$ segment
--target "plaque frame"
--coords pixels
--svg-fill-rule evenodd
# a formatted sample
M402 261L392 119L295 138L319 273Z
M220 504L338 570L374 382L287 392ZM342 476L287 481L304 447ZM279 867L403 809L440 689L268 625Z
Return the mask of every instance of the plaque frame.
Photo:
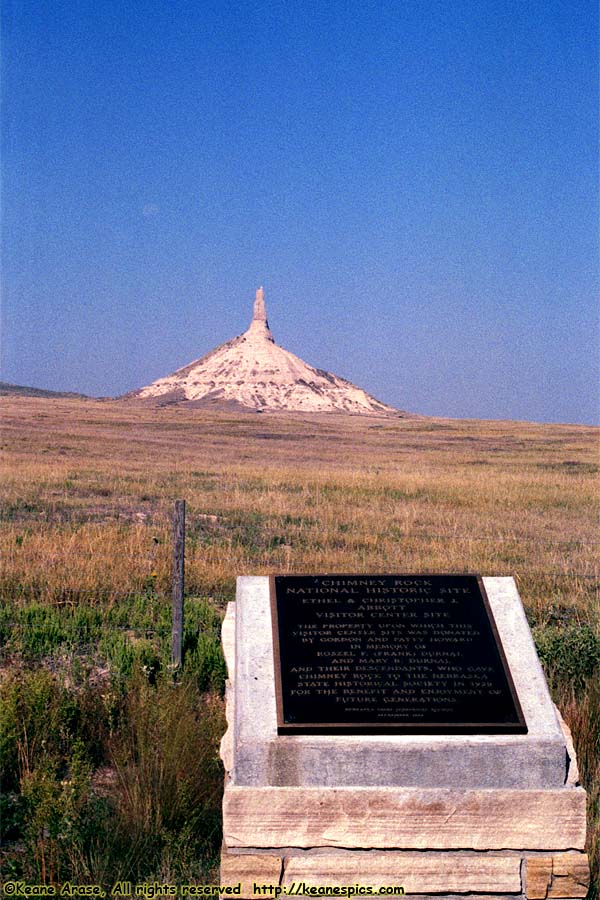
M377 735L403 734L410 735L473 734L528 734L528 729L499 633L481 575L473 573L393 573L277 573L269 575L269 591L271 614L277 729L278 735L362 735L366 734ZM276 587L276 578L400 578L467 577L476 578L487 621L499 658L500 665L516 714L516 721L508 723L488 722L426 722L422 723L408 722L378 723L358 722L298 722L290 723L284 721L281 655Z

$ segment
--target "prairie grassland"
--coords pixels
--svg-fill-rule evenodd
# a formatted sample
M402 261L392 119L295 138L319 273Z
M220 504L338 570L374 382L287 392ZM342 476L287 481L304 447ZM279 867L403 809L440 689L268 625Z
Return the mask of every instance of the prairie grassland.
M533 622L543 622L557 614L584 622L595 621L599 611L597 582L599 534L596 529L598 475L598 432L592 428L515 423L369 419L338 416L293 418L261 414L236 416L178 409L155 410L112 403L20 399L4 403L3 430L6 471L3 481L0 588L6 597L55 603L82 601L109 603L144 589L152 578L158 591L167 591L170 577L170 519L173 497L185 497L188 503L187 579L189 592L222 601L231 598L235 576L240 573L323 571L463 571L515 575Z
M181 408L158 409L116 402L11 398L2 401L3 499L0 515L0 590L8 622L27 610L97 610L105 625L146 606L168 611L171 561L170 519L174 497L187 499L186 588L189 597L218 610L234 596L235 575L277 572L475 572L485 575L514 574L553 686L575 731L590 788L590 849L594 857L598 851L600 789L592 787L600 774L600 726L589 718L598 711L598 689L588 689L600 655L600 596L598 586L598 429L573 425L330 416L240 415Z

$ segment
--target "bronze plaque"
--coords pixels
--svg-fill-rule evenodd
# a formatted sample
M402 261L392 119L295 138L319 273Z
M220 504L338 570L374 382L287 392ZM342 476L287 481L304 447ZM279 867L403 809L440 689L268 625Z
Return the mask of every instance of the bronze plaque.
M278 723L278 733L526 733L527 729L481 578L472 575L320 575L316 576L271 576L271 589Z

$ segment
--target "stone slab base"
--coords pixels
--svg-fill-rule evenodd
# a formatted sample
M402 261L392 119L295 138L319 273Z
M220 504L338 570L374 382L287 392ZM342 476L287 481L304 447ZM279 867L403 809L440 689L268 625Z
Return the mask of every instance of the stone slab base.
M341 889L351 887L356 898L387 887L386 896L406 896L414 900L575 900L586 896L590 868L584 849L586 833L585 793L580 786L574 749L566 726L559 726L530 637L519 644L513 632L526 632L524 615L512 579L486 579L486 588L497 601L494 611L529 727L528 736L451 736L436 740L424 735L401 740L393 736L340 737L278 736L276 731L271 635L266 578L248 578L238 581L239 617L230 603L223 626L223 642L228 668L227 713L228 729L220 748L227 776L223 806L223 846L220 885L239 886L242 900L269 897L348 896ZM417 779L405 777L411 753L419 755ZM483 770L473 768L473 754L480 754ZM429 766L426 779L421 763Z
M371 887L375 895L381 888L404 888L404 895L416 900L478 900L574 900L585 897L589 881L589 868L586 854L575 851L540 855L512 851L494 852L441 852L322 850L299 851L291 848L274 848L267 853L256 848L234 851L224 848L222 853L220 885L241 886L241 900L253 900L257 897L275 897L278 889L282 896L323 896L325 888L354 887L356 897L360 897L359 888ZM306 888L315 890L315 894L305 893Z
M225 788L223 806L223 833L227 848L293 846L298 848L331 847L363 849L476 850L494 850L513 849L554 851L584 848L586 833L585 790L575 787L552 790L466 790L350 787L334 788L245 787L229 782Z

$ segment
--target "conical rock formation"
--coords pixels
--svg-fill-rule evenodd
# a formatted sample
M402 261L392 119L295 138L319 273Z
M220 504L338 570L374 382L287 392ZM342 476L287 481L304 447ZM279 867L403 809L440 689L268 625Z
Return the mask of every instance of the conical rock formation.
M216 348L203 357L169 375L126 396L160 403L187 402L196 405L217 405L243 407L248 409L314 412L343 412L356 414L401 415L399 411L377 400L347 380L323 370L312 367L275 343L267 319L263 288L256 291L252 321L247 331Z

